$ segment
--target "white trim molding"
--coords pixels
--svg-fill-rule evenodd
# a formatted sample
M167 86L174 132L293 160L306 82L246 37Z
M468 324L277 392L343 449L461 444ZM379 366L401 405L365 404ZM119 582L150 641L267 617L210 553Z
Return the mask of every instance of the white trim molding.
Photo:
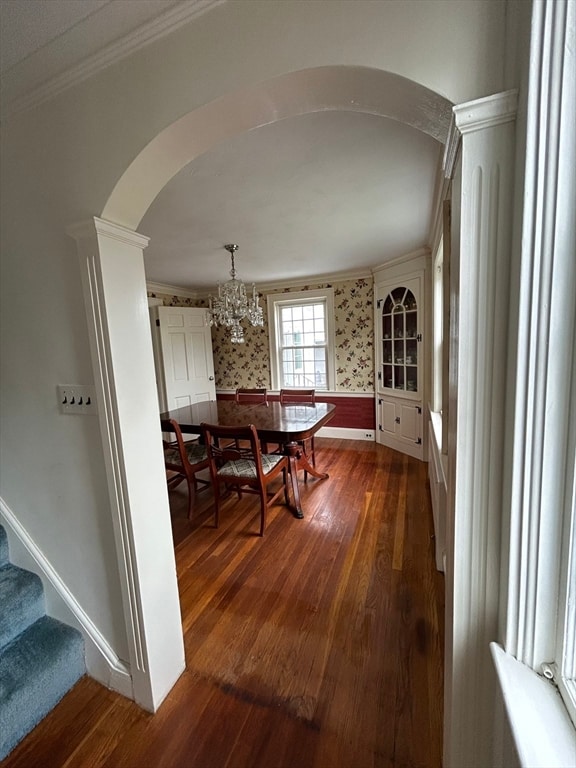
M77 241L98 407L102 445L106 469L135 699L145 709L155 711L184 669L185 663L176 572L163 458L151 335L145 283L143 254L148 238L118 225L95 218L67 230Z
M35 573L41 578L44 587L48 614L78 629L84 637L86 669L89 675L108 688L116 691L129 698L133 698L132 680L129 666L119 658L113 649L64 582L56 570L42 552L5 502L0 498L0 516L8 531L10 550L10 562Z
M84 59L77 64L4 105L3 111L7 115L12 115L35 107L95 75L106 68L122 60L143 47L160 39L226 0L186 0L169 9L154 19L143 24L138 28Z
M508 670L523 669L522 676L514 671L515 695L507 703L512 736L523 767L539 765L576 765L575 620L576 567L574 561L576 526L575 494L576 416L576 258L576 86L575 82L576 4L561 0L546 3L534 3L526 113L526 159L523 175L521 226L513 252L518 303L512 328L516 353L509 362L512 421L510 431L511 477L504 493L510 514L504 519L502 578L504 583L500 609L501 664ZM542 760L533 757L535 733L545 733L544 741L536 745L539 751L546 747ZM529 728L523 721L528 701L534 712ZM570 752L563 752L569 711L572 717L568 735ZM537 673L545 667L556 683L540 680ZM500 689L506 698L506 678L499 674Z
M321 428L317 433L317 437L321 437L341 439L375 441L375 430L365 429L337 427L326 426Z
M496 639L499 590L500 531L505 433L504 405L506 389L507 333L515 130L516 92L507 92L454 107L455 123L462 136L460 199L452 201L459 211L459 231L452 234L459 240L459 253L453 253L453 311L450 328L452 359L449 441L448 496L446 523L446 583L447 587L444 768L485 768L492 761L492 717L494 697L494 675L488 650L489 641Z

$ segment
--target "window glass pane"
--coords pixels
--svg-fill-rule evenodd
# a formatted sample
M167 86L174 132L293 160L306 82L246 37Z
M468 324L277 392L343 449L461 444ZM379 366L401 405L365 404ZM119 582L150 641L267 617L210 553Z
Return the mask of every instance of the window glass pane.
M304 319L313 319L314 315L315 305L310 305L310 304L303 307L303 315Z

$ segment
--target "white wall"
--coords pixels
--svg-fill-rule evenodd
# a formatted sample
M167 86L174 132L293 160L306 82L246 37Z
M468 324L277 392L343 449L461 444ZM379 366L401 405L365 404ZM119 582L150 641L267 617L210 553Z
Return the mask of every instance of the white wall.
M305 67L342 64L376 67L411 78L457 103L503 89L504 3L403 0L398 2L247 2L236 0L218 7L199 20L30 112L4 118L2 141L2 308L1 455L0 496L53 564L68 587L121 658L125 658L126 642L99 430L95 420L58 414L55 385L93 381L75 244L63 233L69 224L101 213L117 180L139 152L162 129L196 107L246 85Z

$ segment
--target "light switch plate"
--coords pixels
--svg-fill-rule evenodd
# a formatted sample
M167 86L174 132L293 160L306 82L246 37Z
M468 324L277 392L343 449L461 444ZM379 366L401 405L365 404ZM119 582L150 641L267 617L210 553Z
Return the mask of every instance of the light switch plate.
M95 388L93 385L57 385L57 395L60 412L66 414L85 414L83 415L96 414L98 412L96 399Z

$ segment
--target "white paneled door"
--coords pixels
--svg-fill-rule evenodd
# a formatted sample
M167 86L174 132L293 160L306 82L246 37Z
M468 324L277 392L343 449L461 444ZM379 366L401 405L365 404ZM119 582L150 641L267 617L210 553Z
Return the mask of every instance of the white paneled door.
M192 403L216 399L211 333L205 309L186 307L166 307L161 306L151 308L151 316L154 341L159 398L161 410L172 410Z

